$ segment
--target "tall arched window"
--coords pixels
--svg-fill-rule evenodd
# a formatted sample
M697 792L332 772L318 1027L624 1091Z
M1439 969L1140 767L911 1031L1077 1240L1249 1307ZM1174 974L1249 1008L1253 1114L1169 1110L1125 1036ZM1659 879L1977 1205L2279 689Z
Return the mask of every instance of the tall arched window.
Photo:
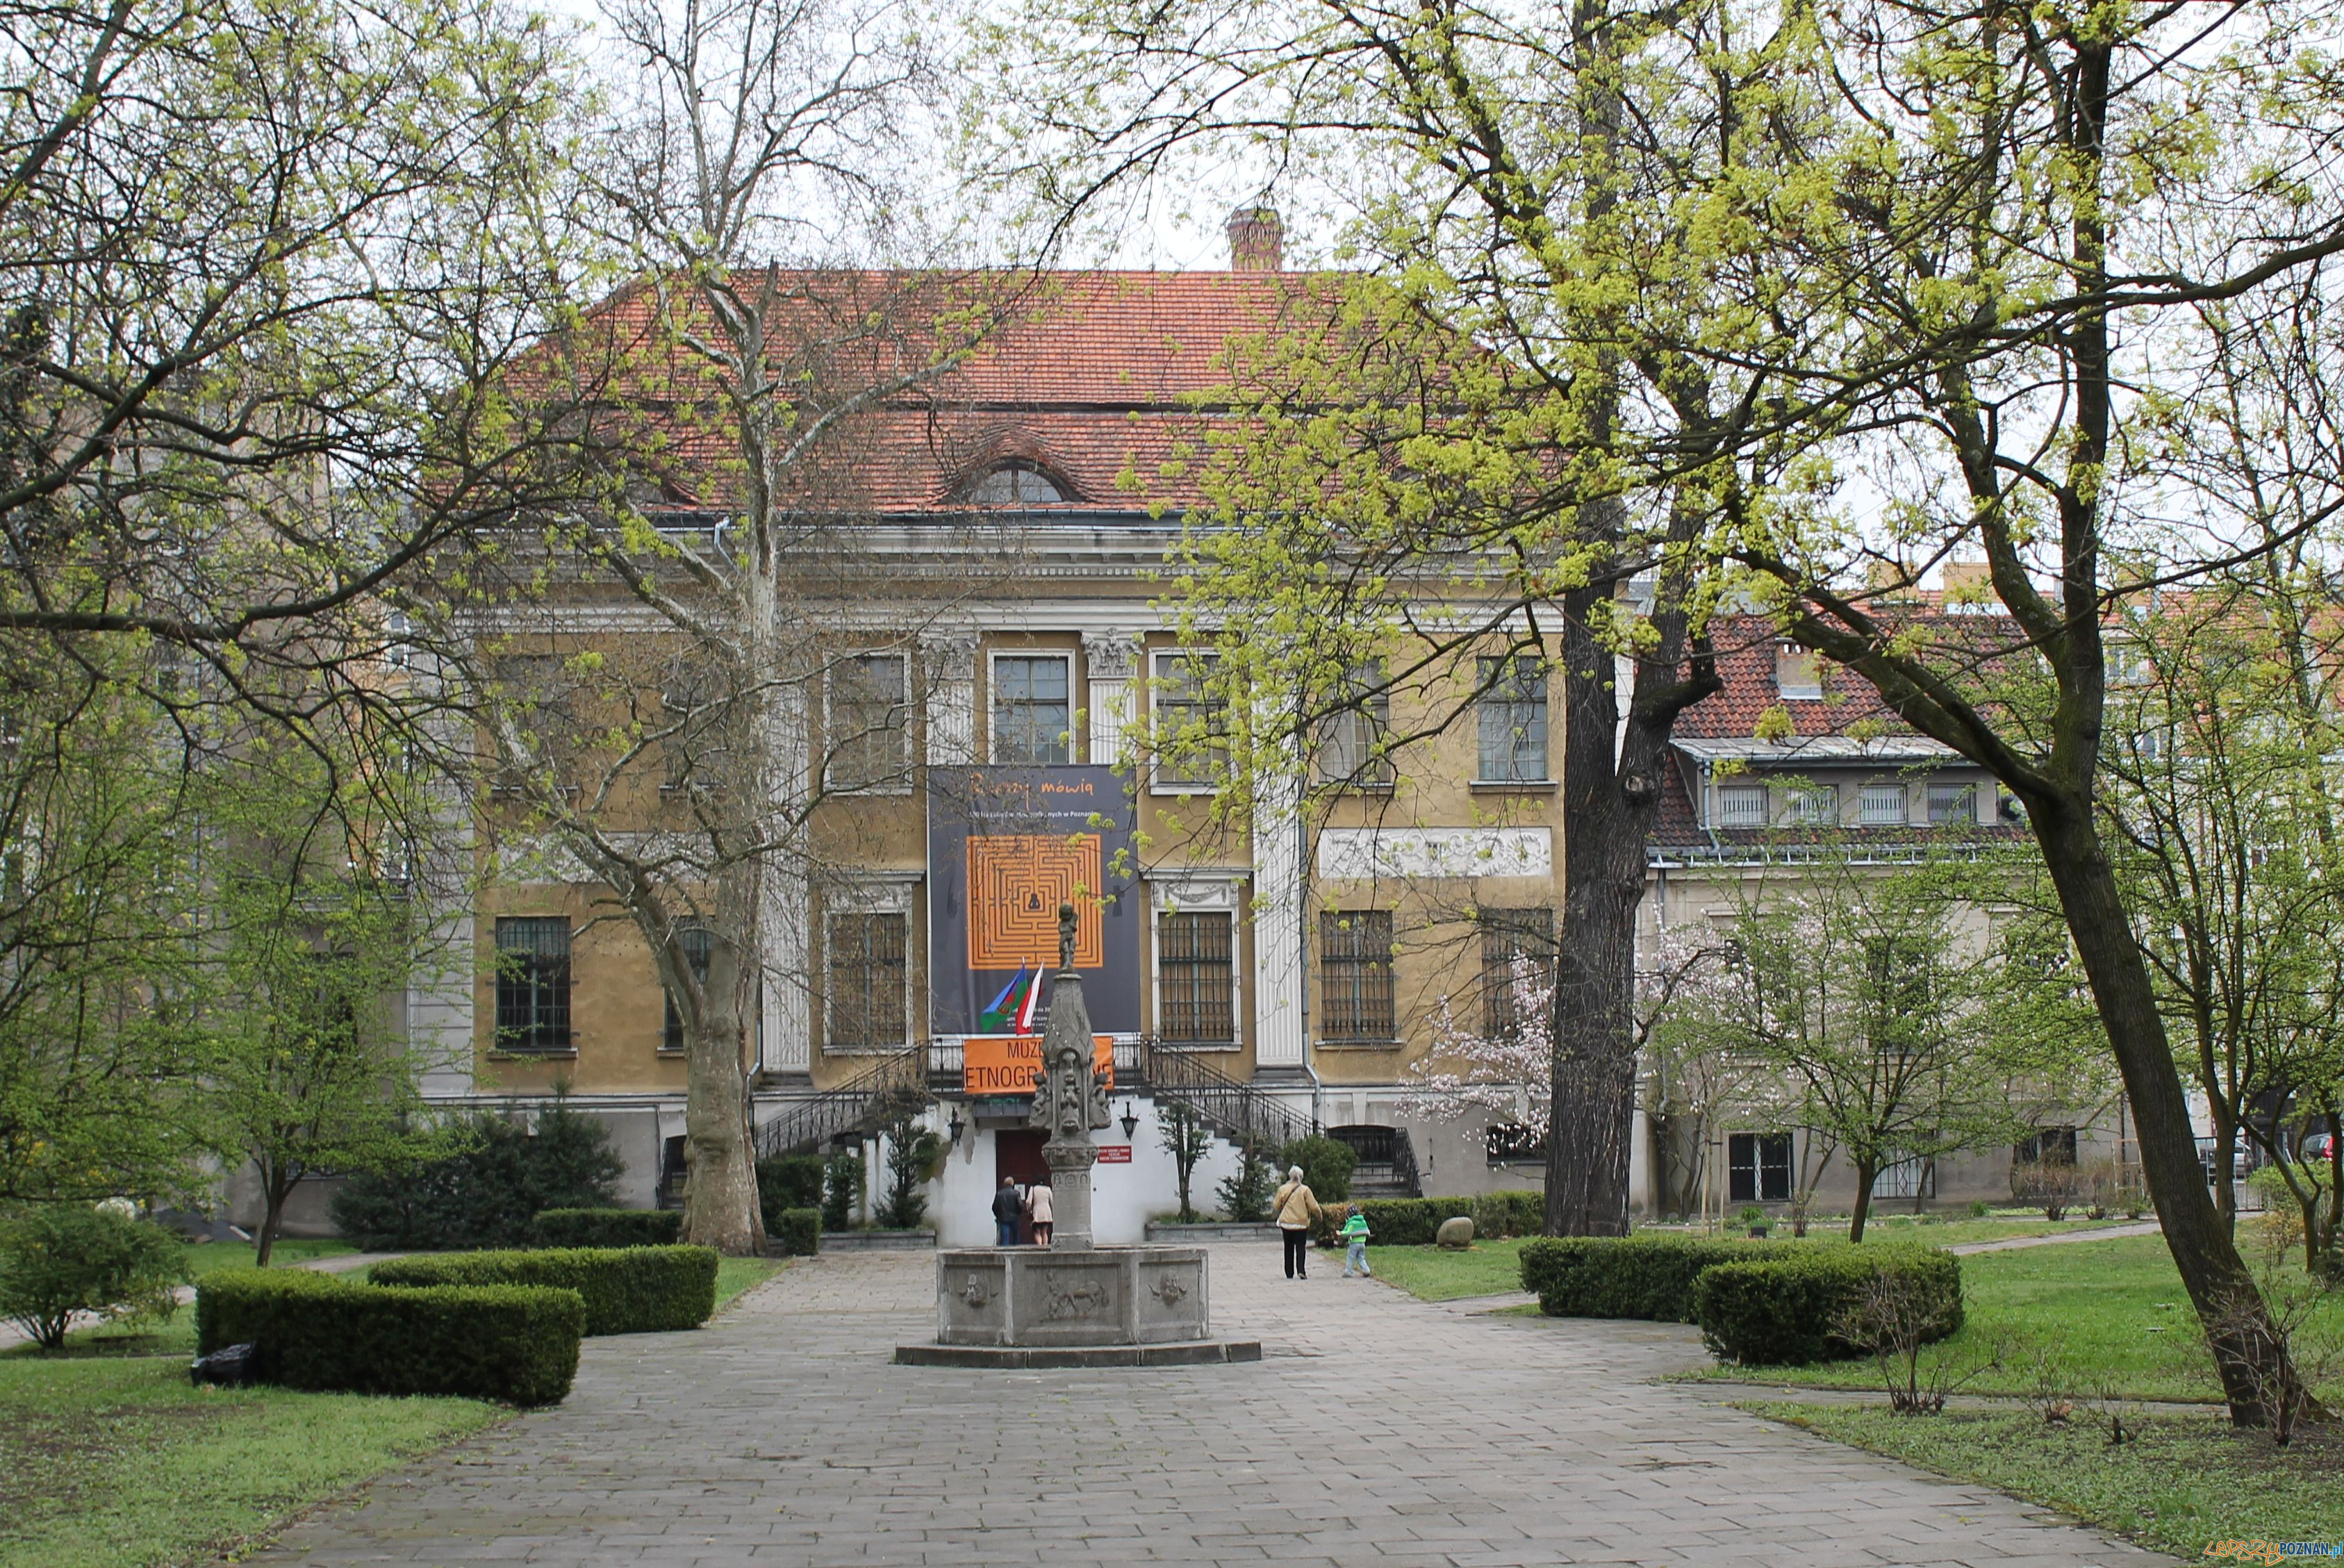
M1069 499L1049 475L1032 463L1010 462L995 466L975 481L965 492L968 502L982 506L1016 506L1061 503Z

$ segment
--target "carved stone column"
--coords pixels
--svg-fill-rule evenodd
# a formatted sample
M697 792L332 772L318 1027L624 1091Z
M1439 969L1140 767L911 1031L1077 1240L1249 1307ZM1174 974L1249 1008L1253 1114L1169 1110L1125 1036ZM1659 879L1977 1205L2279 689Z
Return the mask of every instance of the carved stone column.
M932 766L961 766L975 764L975 663L978 639L973 632L957 632L924 633L919 642L926 681L925 762Z
M1135 679L1139 668L1140 650L1137 639L1127 633L1086 633L1083 642L1086 670L1089 745L1087 759L1093 765L1111 765L1121 760L1134 715Z
M1043 1046L1044 1072L1028 1124L1047 1128L1051 1135L1041 1150L1050 1172L1054 1211L1053 1250L1088 1251L1095 1247L1091 1219L1091 1180L1098 1152L1091 1130L1108 1125L1110 1106L1096 1074L1092 1032L1080 976L1073 965L1076 914L1072 905L1060 905L1060 968L1054 977Z

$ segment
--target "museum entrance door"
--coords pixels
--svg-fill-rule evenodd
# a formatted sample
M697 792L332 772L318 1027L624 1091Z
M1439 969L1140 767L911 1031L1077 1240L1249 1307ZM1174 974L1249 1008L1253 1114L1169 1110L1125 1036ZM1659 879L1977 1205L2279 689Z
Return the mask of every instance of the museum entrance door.
M993 1187L997 1190L1002 1178L1014 1179L1022 1191L1036 1182L1048 1183L1048 1168L1042 1149L1049 1133L1047 1128L1001 1128L995 1133L995 1166ZM1032 1242L1030 1222L1021 1222L1019 1235L1021 1243Z

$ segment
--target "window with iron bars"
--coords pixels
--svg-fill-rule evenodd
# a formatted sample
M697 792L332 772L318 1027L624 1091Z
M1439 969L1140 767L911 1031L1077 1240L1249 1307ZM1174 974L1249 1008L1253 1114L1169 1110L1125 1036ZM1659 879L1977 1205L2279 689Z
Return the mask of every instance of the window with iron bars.
M834 1050L890 1050L903 1048L908 1037L904 990L908 918L900 912L834 914L827 925L828 1017L826 1046Z
M1321 1038L1386 1043L1395 1038L1392 915L1389 910L1323 911L1320 917L1320 972L1319 1009Z
M1158 1037L1167 1043L1194 1045L1234 1045L1234 916L1224 912L1178 912L1163 914L1157 924Z

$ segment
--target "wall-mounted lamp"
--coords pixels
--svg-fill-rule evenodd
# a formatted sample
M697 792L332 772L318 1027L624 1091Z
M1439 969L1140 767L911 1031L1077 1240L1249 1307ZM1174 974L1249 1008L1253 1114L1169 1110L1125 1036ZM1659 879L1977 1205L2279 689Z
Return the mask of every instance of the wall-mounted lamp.
M1127 1098L1125 1109L1119 1119L1127 1139L1134 1137L1138 1124L1135 1102Z
M956 1145L959 1141L965 1124L959 1107L955 1106L952 1111L948 1124L949 1138L952 1144Z

